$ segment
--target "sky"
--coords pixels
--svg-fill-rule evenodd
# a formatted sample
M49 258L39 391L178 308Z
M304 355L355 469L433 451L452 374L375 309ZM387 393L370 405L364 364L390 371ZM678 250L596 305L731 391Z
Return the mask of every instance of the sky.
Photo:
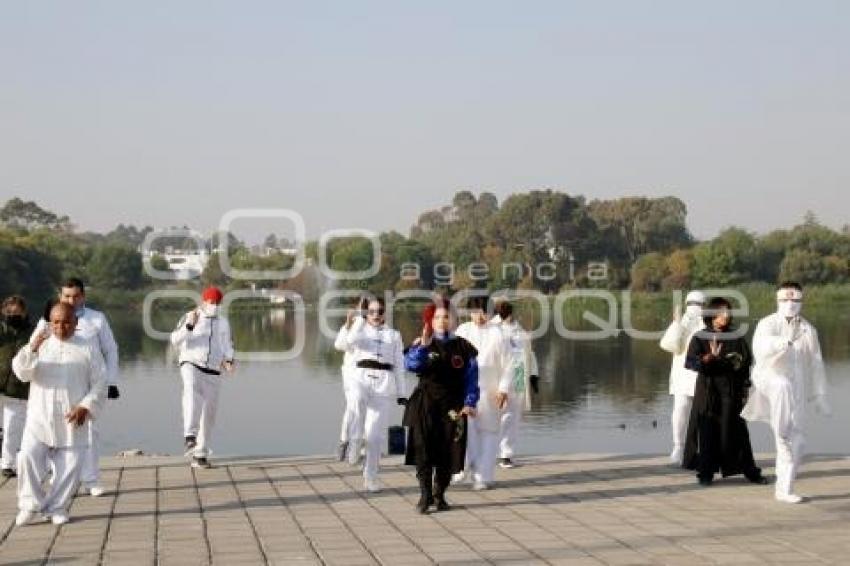
M289 209L301 215L309 238L333 229L408 230L422 211L447 204L457 190L490 191L502 199L511 193L550 188L596 200L635 195L680 197L689 207L689 227L703 239L732 224L758 232L794 225L811 209L823 223L838 228L850 222L850 3L842 0L780 1L609 1L328 2L186 1L172 2L0 2L0 200L18 196L68 216L83 230L107 231L121 223L162 227L187 224L205 233L215 228L224 214L235 209ZM291 233L289 222L242 219L232 226L248 239L270 232Z

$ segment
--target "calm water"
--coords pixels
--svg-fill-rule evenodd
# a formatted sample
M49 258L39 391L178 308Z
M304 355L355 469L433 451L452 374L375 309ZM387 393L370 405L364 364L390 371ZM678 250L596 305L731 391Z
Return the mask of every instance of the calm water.
M542 374L541 394L535 398L533 410L525 416L521 433L521 454L589 452L663 453L669 451L671 397L667 393L670 358L654 341L636 340L625 335L598 341L573 341L559 337L552 328L534 343ZM339 367L342 356L333 350L332 341L319 335L316 312L308 312L305 344L301 357L285 362L242 362L235 376L226 378L221 392L219 415L212 445L218 455L287 454L331 453L337 441L343 401ZM105 455L136 447L148 453L181 453L180 380L174 354L165 344L143 335L140 315L108 311L121 349L122 396L104 416ZM850 427L850 312L846 308L804 313L818 326L832 389L833 417L812 417L808 445L810 451L847 453L850 449L846 434ZM292 316L281 310L231 315L237 350L285 350L294 343ZM773 445L765 425L750 426L755 449L771 451ZM397 315L396 323L407 343L414 337L418 323L414 316ZM664 329L666 314L658 313L635 323L644 330ZM178 313L159 313L155 326L166 330L173 325ZM394 420L400 421L401 409L397 409Z

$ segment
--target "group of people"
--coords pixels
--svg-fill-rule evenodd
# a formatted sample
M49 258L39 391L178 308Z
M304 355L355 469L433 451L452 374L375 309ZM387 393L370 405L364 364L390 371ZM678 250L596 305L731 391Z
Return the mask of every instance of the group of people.
M718 472L724 477L742 474L751 482L761 484L769 483L755 464L746 421L763 421L771 426L776 443L775 484L775 499L788 503L799 503L804 499L794 491L793 485L803 453L806 407L810 401L823 414L830 414L824 366L817 333L813 325L802 317L803 289L797 282L787 281L779 286L776 296L776 311L758 322L753 337L751 349L739 328L733 323L732 306L726 298L718 297L708 300L701 291L692 291L687 296L684 314L678 308L660 343L663 349L674 355L670 378L670 393L674 398L671 422L674 441L670 461L697 472L699 484L709 486Z
M71 278L61 286L58 297L48 302L42 315L34 325L28 317L26 301L20 296L7 297L2 304L3 314L0 329L0 393L3 397L3 440L0 472L5 478L18 476L18 494L19 512L15 522L20 525L33 521L40 514L50 518L55 525L68 522L67 510L70 499L80 487L95 498L105 493L100 481L99 455L100 437L96 416L103 411L106 399L119 399L118 379L118 350L106 317L100 312L85 306L85 288L82 280ZM49 475L49 489L44 488Z
M363 457L364 488L369 492L381 491L380 464L393 404L404 407L405 463L415 466L421 494L416 506L420 513L450 509L444 494L451 483L470 482L476 491L493 487L496 466L513 467L519 423L538 387L539 373L528 335L515 320L511 303L474 295L465 304L471 320L459 324L452 303L439 297L423 309L421 334L405 349L400 333L387 325L383 299L366 297L350 310L334 344L344 355L341 376L346 400L337 457L356 463ZM685 312L677 310L660 346L674 355L669 388L674 398L672 418L673 441L672 461L696 472L700 485L710 485L718 471L723 477L740 474L756 484L768 483L754 461L746 421L765 421L773 428L776 445L776 500L793 503L803 500L792 488L802 456L806 401L813 401L821 412L829 413L824 369L816 329L800 315L804 292L799 284L787 281L777 290L777 312L758 322L751 348L733 321L731 302L719 296L708 300L699 290L687 294ZM98 417L106 407L106 399L118 399L118 349L105 315L85 305L85 286L80 279L68 279L35 325L28 319L25 299L14 295L3 300L0 322L0 387L3 433L0 473L6 477L18 476L18 526L45 516L57 524L68 522L68 504L80 486L95 498L105 492L100 482ZM207 469L222 374L235 371L234 352L229 321L218 311L224 295L216 287L208 287L197 307L182 316L172 334L183 384L182 406L184 447L193 467ZM404 371L417 375L417 386L408 394Z
M526 334L514 319L511 304L506 301L498 302L493 318L489 297L472 297L466 304L472 320L458 325L448 303L431 303L423 314L423 332L409 348L404 348L400 333L386 325L384 300L377 298L364 298L351 310L335 341L335 347L344 353L342 372L346 403L342 421L338 457L356 464L362 447L365 454L363 470L365 490L374 492L382 490L378 477L380 456L386 441L388 418L394 401L405 408L403 422L408 429L407 462L416 465L423 497L418 508L425 512L434 500L440 509L448 507L443 495L450 481L471 481L476 491L493 486L496 464L512 468L521 412L530 402L530 392L538 387L539 376L535 357ZM404 376L405 370L419 376L418 384L408 398Z

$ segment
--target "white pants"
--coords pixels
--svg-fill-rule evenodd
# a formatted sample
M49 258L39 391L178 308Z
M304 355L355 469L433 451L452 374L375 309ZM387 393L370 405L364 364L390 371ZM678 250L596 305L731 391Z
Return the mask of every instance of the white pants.
M83 485L90 488L99 485L100 479L99 457L100 453L100 439L97 421L90 418L87 424L89 435L89 446L85 448L82 457L82 467L80 479Z
M472 473L472 481L490 484L495 481L495 470L499 449L499 432L483 428L478 417L468 419L466 466Z
M804 445L804 437L801 430L792 428L789 434L783 437L775 433L776 451L776 458L775 469L777 478L775 486L775 492L777 496L786 495L791 495L793 492L793 483L796 477L797 471L802 460Z
M31 435L25 432L19 456L18 509L44 513L48 515L66 512L70 501L77 489L82 466L82 457L86 447L50 447ZM53 476L49 491L45 492L42 482L49 465L53 470Z
M674 451L683 449L686 441L688 425L693 401L693 397L688 395L679 394L675 394L673 408L671 416L671 426L673 441L673 447Z
M360 401L360 397L354 387L349 385L344 388L345 400L345 407L342 419L340 437L340 442L348 442L354 440L361 440L363 437L363 407Z
M2 397L0 401L3 405L2 412L2 422L3 434L2 453L0 453L0 468L7 469L17 470L17 454L20 449L23 435L27 409L27 401L19 399L7 397Z
M522 416L525 403L525 394L518 393L514 395L509 396L508 403L501 417L500 446L500 458L510 458L514 457L520 423Z
M362 437L365 441L365 463L363 473L365 479L376 479L379 469L382 450L387 440L387 423L392 406L393 398L378 394L375 390L375 384L369 381L368 376L364 376L354 391L355 401L362 407L364 420Z
M206 457L210 454L209 443L216 416L219 393L222 377L217 375L206 374L190 364L185 363L180 366L181 375L183 382L182 408L183 416L183 431L184 437L192 436L196 438L196 446L192 453L193 457Z

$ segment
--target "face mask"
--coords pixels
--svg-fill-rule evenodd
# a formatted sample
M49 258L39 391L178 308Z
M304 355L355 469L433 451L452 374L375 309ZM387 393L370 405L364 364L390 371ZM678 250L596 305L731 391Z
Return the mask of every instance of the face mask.
M685 315L690 318L698 318L702 316L702 306L698 305L687 305L685 311Z
M219 305L206 303L202 307L202 311L205 316L210 317L214 317L218 315Z
M21 329L25 327L26 323L26 318L22 315L5 315L5 320L10 327L17 329Z
M778 301L778 311L783 317L790 318L798 316L800 312L802 307L802 303L800 302L787 300L783 301Z

